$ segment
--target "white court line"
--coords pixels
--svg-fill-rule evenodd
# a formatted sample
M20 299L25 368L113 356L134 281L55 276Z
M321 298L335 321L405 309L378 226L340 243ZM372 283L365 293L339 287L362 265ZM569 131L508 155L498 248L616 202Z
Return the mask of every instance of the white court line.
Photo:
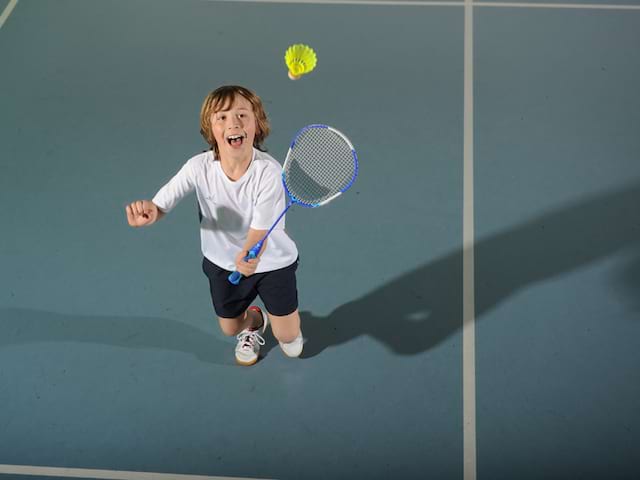
M463 164L463 310L462 333L463 395L463 480L476 480L476 422L475 361L475 296L474 273L474 171L473 167L474 153L474 121L473 78L473 10L474 4L472 0L466 0L464 14L464 99Z
M514 8L543 8L554 9L584 9L607 10L640 10L640 5L616 5L594 4L556 4L542 3L538 4L532 3L518 3L496 2L475 2L474 7L491 7Z
M10 0L3 12L0 16L0 28L3 28L2 27L15 7L18 2L18 0Z
M216 2L247 3L302 4L325 5L351 5L374 6L464 6L464 1L441 1L419 0L414 1L408 0L206 0L204 1Z
M205 476L201 475L172 474L144 472L100 470L71 468L43 467L12 465L0 465L0 474L35 475L57 477L91 478L96 479L119 480L261 480L259 479L249 479L238 477Z
M418 0L414 1L408 0L203 0L209 2L283 4L335 5L387 6L418 6L422 7L435 6L460 7L466 6L467 1L440 1ZM488 2L476 1L471 3L475 7L514 8L555 9L616 10L640 10L640 5L626 5L622 4L614 5L601 4L567 3L562 4L542 3L530 3Z

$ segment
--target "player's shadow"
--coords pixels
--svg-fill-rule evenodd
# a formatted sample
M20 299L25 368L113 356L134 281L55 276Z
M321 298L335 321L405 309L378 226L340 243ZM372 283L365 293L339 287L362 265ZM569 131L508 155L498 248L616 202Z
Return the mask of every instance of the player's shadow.
M640 250L640 218L638 214L640 203L640 184L633 184L627 188L594 196L528 220L509 229L477 240L475 244L475 303L476 321L481 321L484 314L520 289L581 267L624 249ZM401 355L409 355L425 351L437 345L462 327L462 248L448 254L405 274L357 299L339 307L325 317L314 316L311 312L302 312L303 329L307 340L303 357L313 357L328 347L341 344L361 335L370 335ZM640 255L614 282L614 286L634 301L640 299Z

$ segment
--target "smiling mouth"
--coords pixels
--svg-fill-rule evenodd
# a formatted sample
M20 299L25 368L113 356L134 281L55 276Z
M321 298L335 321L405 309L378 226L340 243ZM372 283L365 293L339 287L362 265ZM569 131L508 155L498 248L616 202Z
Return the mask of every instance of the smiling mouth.
M238 147L242 146L243 143L245 138L246 138L246 134L234 134L236 135L231 135L226 138L227 141L230 146L234 147Z

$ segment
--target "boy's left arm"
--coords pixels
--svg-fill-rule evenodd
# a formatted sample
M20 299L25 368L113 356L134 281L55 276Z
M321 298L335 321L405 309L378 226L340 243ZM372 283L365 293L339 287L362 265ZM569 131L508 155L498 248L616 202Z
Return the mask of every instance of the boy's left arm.
M272 225L276 218L278 213L283 211L286 205L280 170L271 170L264 180L257 198L255 211L250 225L262 227L268 225ZM249 276L255 272L261 256L267 248L268 240L266 238L256 259L245 261L244 258L250 249L266 235L268 228L261 229L249 228L247 239L242 250L236 258L236 264L237 270L245 276ZM281 220L279 225L274 229L284 228L284 220Z

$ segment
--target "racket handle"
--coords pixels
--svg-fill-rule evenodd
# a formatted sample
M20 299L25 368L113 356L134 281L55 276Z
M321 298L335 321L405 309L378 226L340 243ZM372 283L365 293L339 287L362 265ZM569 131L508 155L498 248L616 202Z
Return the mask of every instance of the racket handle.
M256 258L260 251L262 247L263 242L259 241L258 243L251 248L248 252L247 256L243 257L245 261ZM238 285L242 278L242 274L237 271L233 271L228 277L229 282L234 285Z
M231 284L236 285L238 285L242 277L242 274L237 271L233 271L228 277L228 280Z

